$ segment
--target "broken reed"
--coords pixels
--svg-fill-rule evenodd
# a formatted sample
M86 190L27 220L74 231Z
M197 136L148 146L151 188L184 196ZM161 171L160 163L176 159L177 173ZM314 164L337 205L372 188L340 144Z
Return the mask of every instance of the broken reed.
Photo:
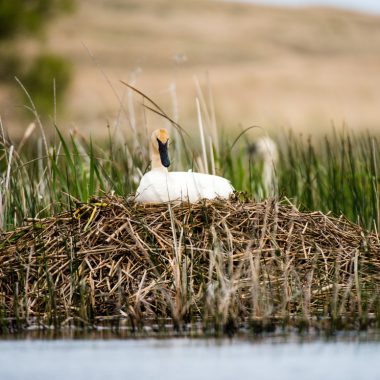
M31 220L24 226L2 235L0 255L0 318L4 327L12 317L21 324L35 323L62 326L73 323L96 323L103 319L117 320L124 319L132 328L154 323L162 326L169 321L178 327L191 323L201 322L204 331L234 331L239 325L250 323L255 326L275 321L285 324L294 319L310 325L329 322L336 326L365 327L369 322L380 325L380 242L376 234L370 233L343 218L336 219L320 212L304 213L289 204L272 199L256 203L237 193L235 199L204 201L193 204L161 204L145 206L120 197L106 197L79 204L70 211L53 217Z

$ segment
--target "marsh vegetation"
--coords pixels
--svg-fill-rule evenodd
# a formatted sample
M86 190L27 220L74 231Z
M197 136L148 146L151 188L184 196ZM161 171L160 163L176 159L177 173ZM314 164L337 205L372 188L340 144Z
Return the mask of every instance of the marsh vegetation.
M19 329L31 324L61 326L83 324L91 326L108 320L126 324L134 331L152 323L162 330L169 323L182 333L190 326L201 326L202 331L214 334L236 332L240 326L251 326L254 331L295 324L300 328L315 326L328 329L378 327L380 319L379 279L380 245L377 230L379 223L379 143L375 135L340 132L316 141L292 135L276 136L279 148L279 158L275 168L278 185L278 197L267 199L261 178L262 164L254 158L244 131L233 136L220 133L208 104L201 102L198 113L201 141L200 147L182 130L173 126L171 152L175 168L220 174L228 178L239 192L228 201L204 201L194 204L135 205L132 195L149 163L149 141L145 126L131 123L129 138L118 127L110 130L108 142L97 143L74 132L67 136L56 129L55 138L48 138L36 111L36 122L17 145L13 144L2 129L2 156L1 213L2 233L0 255L0 307L3 330ZM166 113L154 102L144 95L145 109L161 114ZM39 130L39 137L30 137L33 129Z

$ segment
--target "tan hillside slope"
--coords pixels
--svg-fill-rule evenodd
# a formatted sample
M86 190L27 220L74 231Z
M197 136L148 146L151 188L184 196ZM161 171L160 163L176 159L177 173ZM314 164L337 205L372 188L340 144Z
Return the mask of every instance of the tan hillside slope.
M196 86L193 82L196 75L206 91L207 75L211 84L219 125L232 128L257 124L269 130L291 127L307 132L331 130L331 123L340 126L345 123L352 128L380 128L380 17L326 8L289 9L211 1L180 1L158 0L154 1L82 0L75 14L52 21L46 43L50 49L69 58L75 69L74 79L67 100L66 111L59 119L60 128L71 128L75 125L80 130L98 135L105 134L107 121L112 125L118 117L121 99L127 112L121 112L121 125L127 127L128 108L125 88L118 80L131 81L160 104L172 115L172 93L169 89L175 83L179 106L179 122L189 129L196 122L195 107ZM141 116L141 111L137 110L137 117Z

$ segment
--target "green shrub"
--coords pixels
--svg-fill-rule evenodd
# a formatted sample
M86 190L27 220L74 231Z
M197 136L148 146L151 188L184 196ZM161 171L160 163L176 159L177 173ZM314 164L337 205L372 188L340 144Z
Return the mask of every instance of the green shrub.
M49 16L59 11L67 11L72 9L73 4L73 0L0 0L0 39L4 39L9 38L20 32L35 32L41 30L44 23L49 20Z

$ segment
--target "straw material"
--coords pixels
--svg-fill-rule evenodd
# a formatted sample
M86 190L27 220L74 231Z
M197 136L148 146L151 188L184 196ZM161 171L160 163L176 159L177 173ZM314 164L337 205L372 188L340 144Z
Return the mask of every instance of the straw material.
M237 194L234 199L206 201L196 203L140 205L119 197L103 197L78 206L75 210L41 220L30 220L22 227L2 235L0 253L0 306L5 317L37 318L45 322L78 318L88 321L101 317L126 317L134 324L150 319L168 318L177 323L195 319L220 321L256 319L272 317L285 318L295 315L310 318L316 316L359 315L373 313L379 305L380 283L380 243L377 235L366 231L342 217L338 219L316 212L309 213L301 212L288 203L270 199L258 204Z

